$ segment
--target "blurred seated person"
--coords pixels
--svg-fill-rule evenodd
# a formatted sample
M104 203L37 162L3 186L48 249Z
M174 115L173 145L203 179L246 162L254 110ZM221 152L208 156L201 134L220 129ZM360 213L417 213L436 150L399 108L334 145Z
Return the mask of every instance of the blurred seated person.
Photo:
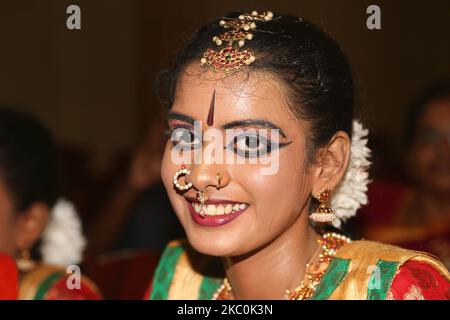
M410 181L406 184L383 181L376 181L369 185L369 204L363 211L361 215L365 227L363 236L368 239L395 244L406 248L430 252L440 258L449 269L450 265L450 80L446 80L435 83L425 90L412 105L407 119L405 163L405 168Z
M66 299L99 299L101 296L96 287L90 280L79 274L72 276L72 271L66 272L68 266L80 262L84 245L84 239L81 234L81 225L71 204L66 201L58 200L57 163L56 149L49 131L34 118L6 108L0 108L0 252L16 259L19 275L19 299L55 300Z
M101 208L90 224L88 230L88 252L90 256L96 256L100 254L125 249L145 249L153 253L162 252L165 246L171 239L183 236L183 231L171 206L160 177L161 160L166 140L164 136L165 124L165 110L156 111L150 122L145 136L132 155L131 160L126 170L106 202ZM149 273L147 269L145 276Z

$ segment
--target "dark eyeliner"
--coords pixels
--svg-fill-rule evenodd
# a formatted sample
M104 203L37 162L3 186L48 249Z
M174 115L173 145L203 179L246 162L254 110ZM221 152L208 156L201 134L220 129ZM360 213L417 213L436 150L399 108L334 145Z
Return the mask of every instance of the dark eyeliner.
M189 133L194 135L194 142L197 137L198 139L198 134L196 134L195 130L193 130L192 126L182 124L174 126L172 129L168 130L167 129L167 134L168 138L172 137L173 134L176 130L183 129L187 130ZM180 147L180 143L179 141L175 141L171 139L171 140L173 147L181 149L185 148L187 147ZM195 149L195 148L194 144L190 149Z
M267 146L263 152L258 151L254 153L251 153L247 151L241 151L236 147L236 143L238 142L240 138L247 136L248 136L248 134L244 132L235 136L231 142L226 146L225 145L224 149L229 149L236 153L238 155L247 158L251 158L263 156L269 154L274 150L272 145L271 140L266 137L263 137ZM278 149L284 148L285 147L292 143L292 141L288 141L290 142L278 143Z

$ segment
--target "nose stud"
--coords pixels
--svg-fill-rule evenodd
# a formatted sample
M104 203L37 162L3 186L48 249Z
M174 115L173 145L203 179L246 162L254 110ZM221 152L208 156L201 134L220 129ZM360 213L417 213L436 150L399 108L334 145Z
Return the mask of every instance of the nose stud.
M220 171L219 174L218 172L216 176L217 180L217 185L216 187L218 191L220 188L223 176L223 175Z

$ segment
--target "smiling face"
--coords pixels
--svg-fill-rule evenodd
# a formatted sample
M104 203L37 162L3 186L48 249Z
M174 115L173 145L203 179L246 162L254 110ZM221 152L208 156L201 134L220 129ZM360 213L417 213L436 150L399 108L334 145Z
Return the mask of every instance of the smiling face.
M173 175L181 166L174 163L171 154L174 144L170 139L167 143L162 168L162 177L171 202L191 244L199 251L207 254L219 256L235 256L248 253L269 243L297 224L307 225L307 217L305 213L312 189L312 179L305 165L306 157L306 139L307 125L292 116L287 107L285 97L279 82L272 77L259 73L252 73L248 79L243 72L224 78L222 74L198 72L195 67L191 67L178 78L175 100L169 115L169 126L171 130L182 127L193 132L192 120L201 121L203 130L213 128L221 131L225 140L225 128L234 127L237 136L244 131L254 132L276 126L280 129L279 140L279 169L274 175L261 175L260 171L262 164L220 164L216 163L186 164L191 173L185 179L193 184L192 188L182 194L173 187ZM245 139L235 138L226 141L223 145L233 146L224 149L224 155L231 153L238 158L252 157L252 150L266 144L266 140L274 139L275 133L264 135L260 134L256 148L250 141L253 139L249 133ZM198 214L200 203L195 201L197 191L206 188L210 196L206 209L207 214L204 219ZM211 117L211 101L213 94L215 100L213 125L209 127L206 120ZM217 173L222 173L222 178L219 190L215 187L217 183Z

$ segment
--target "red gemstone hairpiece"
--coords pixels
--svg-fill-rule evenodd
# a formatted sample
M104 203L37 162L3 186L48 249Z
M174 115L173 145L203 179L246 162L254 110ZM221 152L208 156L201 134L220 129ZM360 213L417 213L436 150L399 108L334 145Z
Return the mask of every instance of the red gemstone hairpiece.
M253 38L251 31L255 29L257 21L270 21L273 17L273 13L269 11L260 14L256 11L252 11L251 14L243 14L238 17L238 19L230 19L222 20L218 23L225 29L229 29L230 30L212 38L213 42L218 46L222 46L225 41L226 43L225 48L218 51L208 48L201 59L201 65L211 67L216 71L223 71L227 73L238 71L243 65L249 65L255 61L255 57L251 51L247 49L240 52L239 48L244 46L246 40L252 40ZM238 46L234 46L236 42Z

